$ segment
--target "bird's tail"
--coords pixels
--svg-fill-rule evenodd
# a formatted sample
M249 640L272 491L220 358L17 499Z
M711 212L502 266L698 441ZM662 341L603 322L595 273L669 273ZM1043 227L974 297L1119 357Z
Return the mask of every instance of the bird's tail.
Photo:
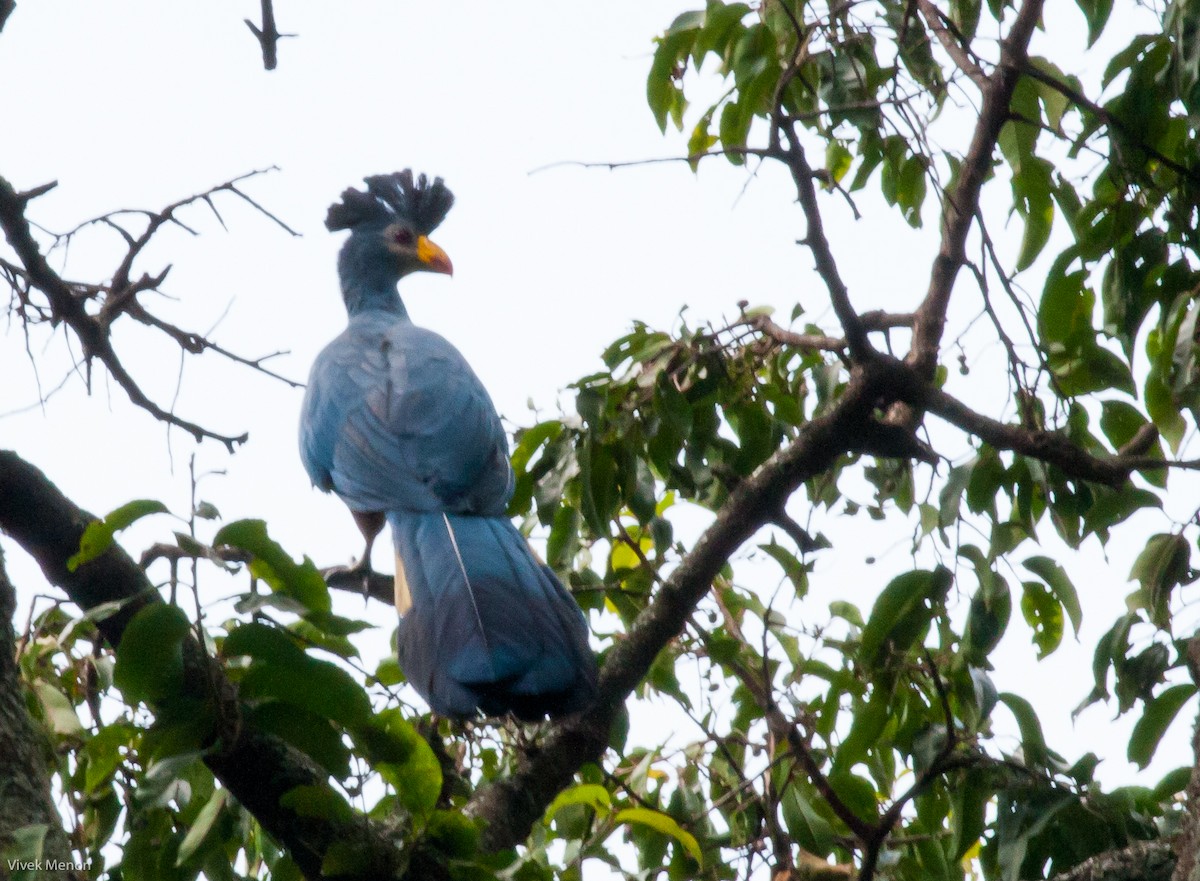
M596 685L596 664L587 640L587 628L581 610L550 569L535 558L524 538L506 518L433 513L394 512L388 515L396 547L398 592L403 584L411 597L411 608L402 616L398 630L398 656L407 678L437 713L453 717L472 717L480 710L491 717L511 713L521 718L537 719L581 710L592 698Z

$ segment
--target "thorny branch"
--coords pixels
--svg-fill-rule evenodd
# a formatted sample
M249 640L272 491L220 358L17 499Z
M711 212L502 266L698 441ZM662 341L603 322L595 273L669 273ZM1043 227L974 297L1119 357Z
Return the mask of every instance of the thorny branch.
M167 336L189 355L208 350L295 386L299 385L267 368L265 362L281 352L252 359L233 353L202 334L180 328L151 313L139 297L146 292L158 293L171 267L134 277L134 265L153 239L165 226L176 226L195 234L178 216L181 210L203 202L225 226L213 200L221 192L238 197L292 235L299 234L242 190L239 184L273 169L264 169L245 174L171 204L158 211L120 210L92 219L54 238L53 244L44 252L25 213L30 202L56 186L51 182L21 193L0 176L0 225L16 257L16 263L0 257L0 276L12 288L16 310L26 327L38 323L65 324L80 343L90 391L92 362L99 361L134 404L166 424L185 430L197 440L214 439L231 450L247 436L222 434L183 418L150 398L130 373L112 345L111 329L124 315ZM67 244L87 226L100 226L117 231L126 247L108 281L100 284L68 280L50 266L46 254ZM133 232L122 222L130 215L144 220L142 229Z

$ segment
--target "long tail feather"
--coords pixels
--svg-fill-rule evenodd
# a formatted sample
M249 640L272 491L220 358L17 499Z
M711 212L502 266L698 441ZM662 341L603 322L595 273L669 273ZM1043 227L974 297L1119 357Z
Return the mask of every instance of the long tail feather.
M577 711L591 701L596 685L596 662L588 645L586 623L578 606L549 569L536 560L523 537L507 519L457 515L396 512L389 515L398 561L412 604L398 628L398 656L408 678L436 712L453 717L512 714L529 719Z

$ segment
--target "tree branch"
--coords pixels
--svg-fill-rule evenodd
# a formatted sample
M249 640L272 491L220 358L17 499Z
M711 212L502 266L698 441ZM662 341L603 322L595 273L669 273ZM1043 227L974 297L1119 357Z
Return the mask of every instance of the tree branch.
M273 6L273 0L260 0L262 24L260 28L248 18L243 21L254 35L261 47L264 69L268 71L274 70L277 66L277 52L278 42L281 38L294 35L280 33L277 28Z
M923 376L932 377L952 291L957 274L966 261L965 248L966 239L979 205L980 192L984 181L991 171L991 159L1002 127L1007 119L1012 96L1025 63L1028 44L1034 28L1040 19L1043 0L1024 0L1008 35L1001 43L1000 63L984 84L982 105L967 154L959 170L956 185L944 195L941 247L934 262L927 294L916 312L912 348L907 359Z
M18 830L31 825L43 825L47 829L42 843L46 859L68 865L72 863L70 842L51 794L51 780L45 759L45 736L38 731L25 703L26 691L22 684L12 620L16 607L15 591L5 572L3 552L0 552L0 755L4 756L4 779L0 789L0 854L12 844L11 836ZM56 876L65 881L82 881L83 873L70 870Z
M915 0L922 16L956 66L983 90L988 88L988 78L970 52L969 47L965 45L956 29L952 32L941 10L930 0Z
M400 878L410 869L414 877L439 877L439 871L427 854L404 853L387 831L361 814L347 819L304 817L280 805L280 798L297 786L328 787L328 776L301 753L278 738L259 731L242 718L223 726L223 738L205 753L205 762L215 775L274 838L286 847L306 878L320 881L323 858L333 844L348 845L362 856L364 869L336 876L339 881ZM37 469L10 451L0 451L0 527L35 558L49 582L61 588L85 611L110 602L118 611L96 622L103 636L114 647L119 644L126 625L141 608L163 601L137 564L116 545L97 559L70 572L65 562L78 550L84 527L95 518L75 506ZM209 699L215 687L224 705L237 706L234 688L194 641L185 644L185 691Z
M791 493L804 481L824 471L849 448L853 449L871 415L880 388L888 381L871 360L855 369L844 394L828 413L806 424L795 442L775 454L766 464L734 488L712 524L669 576L626 634L610 651L600 672L597 700L587 711L555 726L511 777L478 790L469 802L468 811L489 822L483 836L487 849L504 850L524 840L555 795L568 785L576 771L586 763L598 761L608 743L608 733L624 701L648 671L659 650L682 631L686 621L730 556L763 525L774 517Z
M807 233L803 241L812 251L818 273L826 285L834 311L842 326L851 360L860 360L869 357L873 350L860 317L851 304L848 291L840 275L832 250L825 233L814 181L814 173L808 162L799 138L790 126L782 127L789 144L782 156L790 171L807 224Z
M56 239L68 240L86 225L103 224L119 232L127 247L107 284L94 285L68 281L52 269L36 240L24 212L29 202L56 186L53 182L19 194L6 179L0 177L0 225L21 266L0 262L24 309L36 308L33 319L23 312L26 321L43 320L46 310L51 323L65 322L82 345L82 359L89 369L94 360L100 361L133 403L164 423L185 430L197 440L210 439L217 440L231 450L248 436L221 434L179 416L153 401L129 372L111 344L111 325L124 314L171 337L185 352L198 353L208 349L271 376L296 385L263 366L263 359L247 359L228 351L198 334L188 333L150 314L138 301L138 294L159 288L169 269L132 279L133 265L156 233L169 223L185 227L175 215L182 208L203 201L216 213L211 196L224 191L244 200L292 235L299 234L240 189L238 183L271 169L263 169L236 177L206 191L175 202L160 211L119 211L90 220ZM146 227L136 237L113 219L126 213L145 217ZM28 301L31 290L41 291L49 308L34 306ZM89 311L88 302L99 299L99 308Z
M848 344L845 338L832 337L822 334L802 334L791 331L777 324L768 315L756 315L746 319L744 323L778 343L802 349L838 352L844 351ZM859 318L864 331L881 331L900 328L911 327L914 317L912 313L890 313L879 310L863 313Z
M1066 872L1054 875L1051 881L1170 881L1176 865L1176 857L1170 841L1165 839L1150 841L1138 841L1122 849L1104 852L1093 856Z
M1126 137L1148 156L1181 176L1195 183L1200 183L1200 172L1181 164L1162 153L1153 144L1147 143L1144 132L1133 127L1068 84L1029 63L1026 58L1022 68L1022 73L1056 90L1076 106L1093 114L1111 131L1116 131Z

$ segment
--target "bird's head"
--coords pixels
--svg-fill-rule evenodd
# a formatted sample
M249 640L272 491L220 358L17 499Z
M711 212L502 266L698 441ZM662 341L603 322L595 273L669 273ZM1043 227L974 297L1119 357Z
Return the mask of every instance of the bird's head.
M419 271L453 274L452 262L443 249L427 237L442 221L453 204L453 196L440 177L430 182L424 174L414 179L411 169L395 173L365 177L366 190L346 189L339 202L330 206L325 223L330 231L349 230L351 234L338 257L344 292L349 296L353 290L394 291L395 283L404 276Z

